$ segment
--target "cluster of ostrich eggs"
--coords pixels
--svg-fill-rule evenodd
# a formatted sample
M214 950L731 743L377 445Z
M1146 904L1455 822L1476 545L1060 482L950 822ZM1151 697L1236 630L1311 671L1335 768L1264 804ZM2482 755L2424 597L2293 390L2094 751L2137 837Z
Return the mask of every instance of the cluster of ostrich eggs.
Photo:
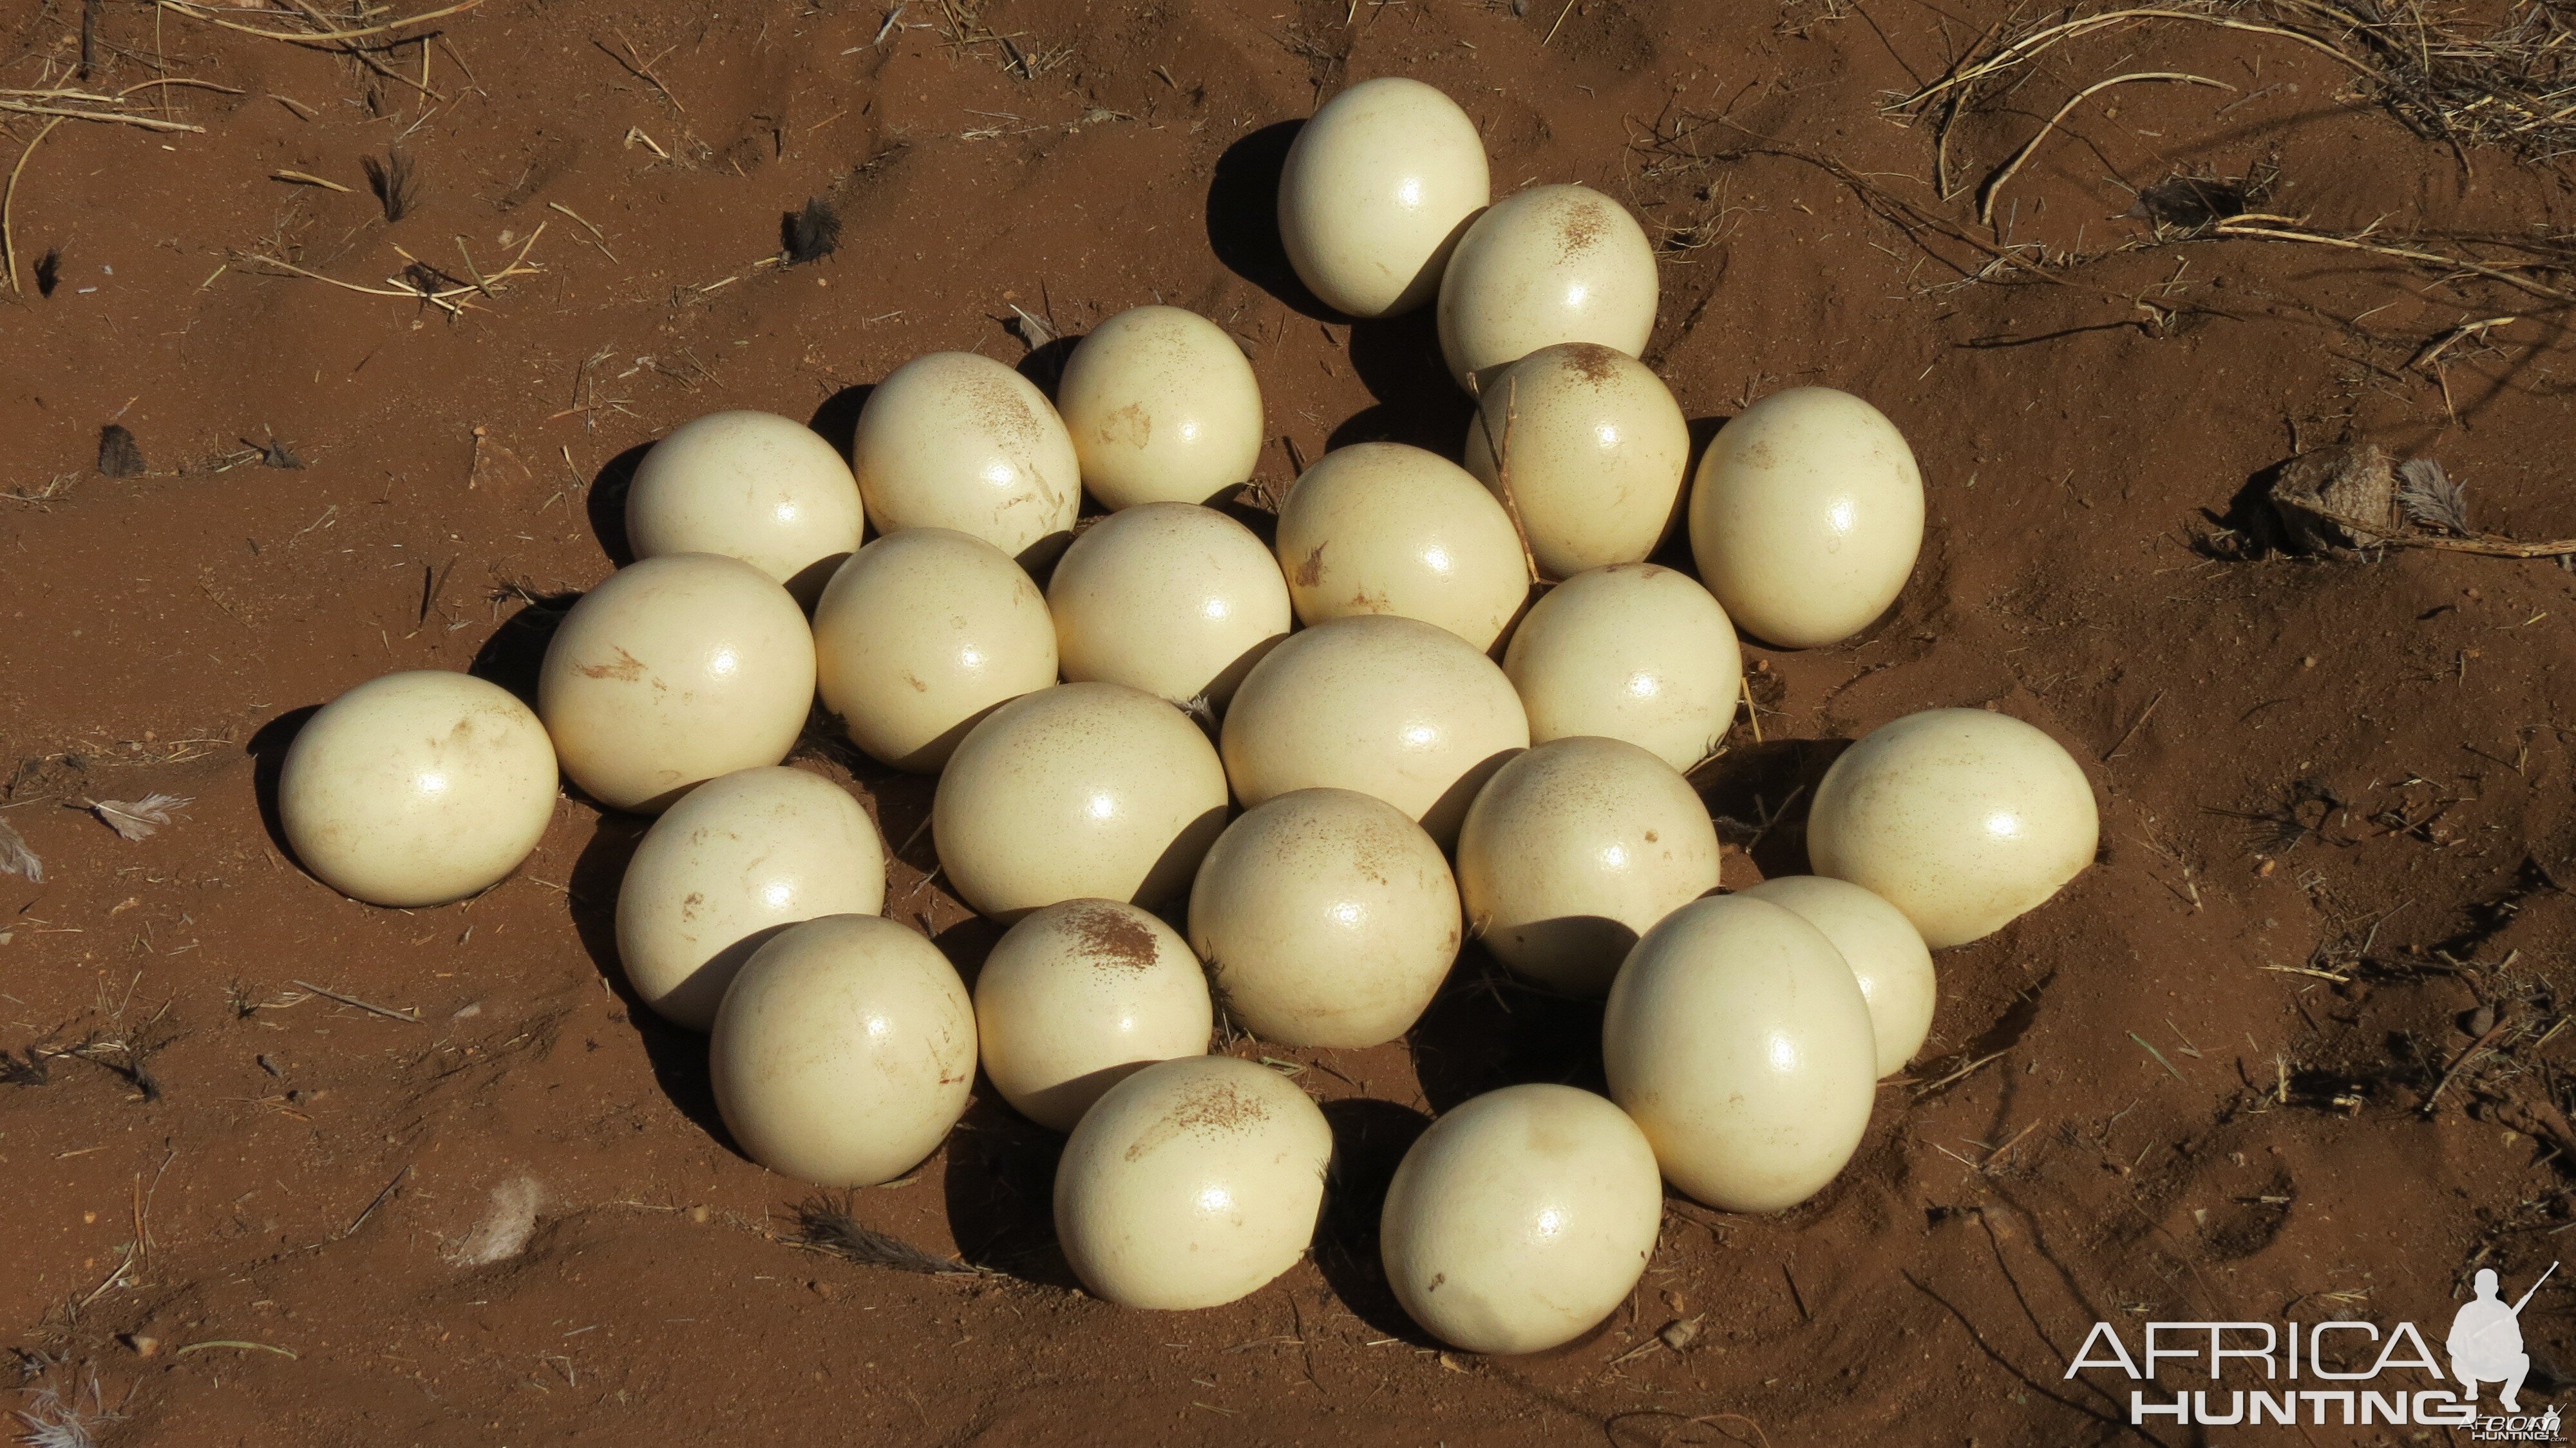
M560 790L651 819L617 889L613 930L623 987L670 1026L703 1035L715 1099L736 1148L787 1177L843 1188L898 1179L938 1148L980 1092L1066 1138L1052 1199L1064 1257L1096 1295L1143 1309L1205 1308L1259 1290L1312 1245L1335 1141L1319 1102L1250 1047L1362 1050L1405 1038L1464 968L1603 1010L1597 1091L1527 1081L1449 1104L1407 1153L1380 1207L1383 1262L1397 1299L1431 1334L1476 1352L1534 1352L1591 1330L1640 1280L1669 1189L1730 1212L1783 1212L1822 1191L1866 1137L1877 1086L1922 1049L1936 1014L1935 951L1982 938L2045 901L2092 861L2099 825L2084 772L2042 729L1984 708L1901 716L1847 747L1811 791L1805 873L1722 891L1724 844L1693 774L1722 753L1744 693L1744 647L1823 650L1868 630L1904 593L1924 536L1924 486L1904 437L1867 401L1823 386L1772 393L1725 421L1696 458L1684 408L1647 360L1660 297L1654 246L1625 206L1582 184L1539 184L1497 199L1477 122L1431 86L1390 77L1349 86L1301 128L1282 165L1276 223L1298 278L1326 308L1358 320L1436 307L1438 345L1473 414L1454 454L1374 441L1328 450L1281 491L1249 487L1272 437L1253 365L1216 322L1161 303L1114 312L1081 336L1049 390L1002 361L939 351L894 366L866 399L846 452L790 417L732 409L677 426L641 460L624 503L634 556L556 619L532 701L465 673L405 672L354 686L302 726L278 782L284 833L315 877L356 899L411 909L465 898L507 877L549 831ZM883 824L927 841L949 892L1002 931L979 962L884 914L895 855ZM867 784L903 773L932 777L926 816L883 822L841 771Z

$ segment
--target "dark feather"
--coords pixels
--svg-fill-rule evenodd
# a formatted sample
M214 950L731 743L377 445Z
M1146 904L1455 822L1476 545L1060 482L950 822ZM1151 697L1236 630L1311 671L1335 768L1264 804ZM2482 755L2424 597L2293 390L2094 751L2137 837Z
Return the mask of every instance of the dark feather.
M892 1235L862 1225L848 1212L849 1202L822 1193L796 1208L798 1230L787 1239L793 1243L863 1264L929 1275L980 1275L987 1269L935 1256Z
M50 298L60 284L61 253L58 246L48 250L34 265L34 278L41 297Z
M792 266L818 260L836 250L840 237L841 223L834 209L820 197L810 199L800 211L783 214L781 224L782 251L786 264Z
M133 433L120 424L110 423L101 429L97 463L97 471L104 476L115 478L134 477L148 470Z
M412 159L408 153L393 147L382 162L373 156L361 157L361 165L371 189L378 199L387 223L398 222L411 212L418 198L417 180Z
M2248 212L2254 199L2253 189L2246 181L2176 175L2142 189L2127 215L2161 225L2196 228Z

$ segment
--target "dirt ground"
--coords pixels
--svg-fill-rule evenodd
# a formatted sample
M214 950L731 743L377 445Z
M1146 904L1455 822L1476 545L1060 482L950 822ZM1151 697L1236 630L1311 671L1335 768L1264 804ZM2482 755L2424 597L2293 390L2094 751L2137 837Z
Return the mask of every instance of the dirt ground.
M14 283L0 332L0 815L42 860L43 883L0 874L0 1342L0 1409L92 1412L99 1444L978 1442L2185 1444L2196 1430L2127 1427L2124 1382L2063 1371L2092 1322L2360 1318L2441 1328L2479 1265L2522 1290L2575 1221L2565 1019L2576 879L2576 577L2556 564L2424 550L2306 559L2270 547L2253 493L2297 449L2360 439L2443 462L2484 529L2528 540L2576 536L2567 464L2569 172L2510 144L2434 136L2334 54L2267 31L2151 20L2072 37L1949 108L1887 109L2018 20L1995 0L1717 5L1684 0L1024 0L693 7L507 0L361 40L363 59L125 0L99 5L86 82L79 0L16 0L0 29ZM1047 1221L1053 1139L983 1097L923 1169L847 1204L858 1221L990 1271L916 1276L790 1245L803 1189L737 1156L712 1112L699 1042L635 1008L613 962L609 907L640 825L569 797L526 867L470 903L414 913L351 903L283 854L264 787L309 708L387 670L470 667L524 686L555 611L619 559L619 486L645 442L703 410L764 407L844 434L869 383L921 351L973 348L1048 379L1071 334L1148 300L1202 310L1243 340L1269 401L1271 488L1335 443L1390 436L1454 451L1466 417L1421 317L1356 327L1326 314L1287 274L1269 217L1279 155L1320 94L1380 73L1441 85L1484 127L1498 191L1573 179L1627 199L1662 244L1664 304L1649 354L1701 432L1780 386L1827 382L1874 400L1911 438L1930 494L1924 559L1891 616L1845 647L1748 654L1760 713L1698 777L1729 841L1728 884L1801 869L1803 800L1840 742L1914 708L1984 704L2042 724L2081 760L2104 801L2102 863L2018 925L1943 956L1936 1032L1833 1187L1781 1218L1728 1217L1673 1199L1647 1279L1611 1321L1561 1351L1510 1361L1443 1353L1402 1318L1374 1265L1376 1193L1428 1115L1507 1080L1598 1081L1597 1012L1498 983L1474 950L1411 1038L1367 1052L1234 1048L1296 1063L1338 1130L1341 1178L1313 1260L1232 1307L1183 1316L1118 1310L1075 1291ZM858 761L820 724L798 761L857 785L901 854L888 900L971 972L994 933L926 879L928 787ZM2138 193L2174 175L2251 180L2258 229L2359 238L2406 255L2152 220ZM2523 1317L2540 1397L2576 1386L2576 1291L2560 1272ZM179 130L7 108L57 84L112 96ZM821 197L841 222L830 256L782 267L781 217ZM1985 183L2083 86L2136 71L2218 82L2127 81L2081 102L1977 212ZM2223 1441L2454 1442L2446 1430L2330 1427L2220 1434ZM158 792L193 801L136 841L82 807ZM360 166L398 145L414 167L395 221ZM99 474L106 424L131 430L143 471ZM234 26L313 32L290 11L224 10Z

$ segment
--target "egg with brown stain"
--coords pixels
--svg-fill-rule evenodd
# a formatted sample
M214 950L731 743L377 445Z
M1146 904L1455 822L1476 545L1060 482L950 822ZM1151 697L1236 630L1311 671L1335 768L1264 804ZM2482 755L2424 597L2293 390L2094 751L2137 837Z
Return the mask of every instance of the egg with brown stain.
M977 975L974 993L983 1068L998 1091L1019 1113L1048 1128L1069 1132L1099 1097L1118 1081L1156 1061L1205 1054L1213 1027L1213 1007L1200 963L1185 941L1158 917L1122 901L1072 900L1035 910L1010 928L994 946Z
M1055 683L1058 667L1055 625L1044 597L1022 567L991 543L950 529L917 528L877 539L841 565L816 606L813 623L818 688L823 705L841 718L850 739L873 758L909 771L936 773L968 730L997 704Z
M1526 602L1531 581L1518 536L1503 505L1465 470L1426 450L1396 443L1370 442L1334 449L1300 476L1281 503L1274 546L1299 618L1309 625L1357 615L1393 615L1436 624L1481 650L1490 649Z
M1564 184L1534 186L1491 206L1466 229L1444 271L1440 289L1437 333L1452 376L1472 392L1495 380L1495 374L1544 347L1571 342L1590 342L1634 357L1642 353L1653 328L1660 291L1653 250L1637 220L1620 203L1586 186Z
M1652 370L1626 353L1590 342L1572 342L1541 348L1508 367L1483 392L1465 435L1464 467L1516 510L1537 566L1544 576L1559 580L1602 565L1640 562L1653 554L1678 518L1690 456L1688 425L1676 400Z
M884 535L915 527L945 527L980 538L1025 563L1052 557L1074 524L1080 506L1080 462L1064 424L1041 390L1007 365L972 353L940 352L917 357L889 374L868 396L855 426L851 460L868 516Z
M1224 499L1250 478L1265 441L1260 385L1241 347L1211 320L1179 307L1154 305L1132 308L1105 320L1081 340L1066 359L1057 389L1057 405L1079 460L1083 484L1112 512L1150 502L1205 504Z

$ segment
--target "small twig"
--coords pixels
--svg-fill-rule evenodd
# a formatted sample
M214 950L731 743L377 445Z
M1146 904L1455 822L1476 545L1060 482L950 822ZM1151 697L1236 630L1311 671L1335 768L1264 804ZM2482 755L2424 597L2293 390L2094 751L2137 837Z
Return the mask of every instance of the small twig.
M2536 295L2563 302L2576 301L2576 295L2516 276L2510 271L2465 258L2390 246L2306 230L2292 230L2250 223L2285 220L2278 217L2232 217L2219 222L2211 234L2218 236L2241 236L2316 244L2465 270Z
M299 1355L285 1348L249 1340L218 1339L197 1342L178 1348L172 1356L177 1357L202 1350L217 1349L255 1350L280 1355L295 1361Z
M346 41L386 34L415 25L461 13L480 4L482 0L467 0L442 8L372 26L346 30L326 30L316 33L270 31L223 20L184 0L154 0L160 8L174 10L187 17L259 37L299 43Z
M417 1014L408 1014L376 1005L300 980L292 980L291 984L318 995L384 1018L414 1024L427 1024Z
M407 1163L395 1174L339 1236L342 1240L353 1235L410 1173L411 1165Z
M1541 42L1543 48L1551 42L1554 36L1561 27L1573 7L1575 0L1567 0L1560 13Z
M2103 754L2102 759L2108 763L2148 720L2168 691L2160 689L2110 749Z
M2128 1032L2129 1037L2148 1052L2151 1056L2179 1082L2188 1084L2187 1080L2155 1046L2134 1032Z
M1991 225L1995 198L2003 186L2031 156L2047 136L2053 132L2079 104L2102 90L2124 83L2136 81L2174 81L2235 91L2237 87L2195 75L2178 72L2138 72L2111 77L2088 86L2066 102L1987 182L1980 200L1979 222Z
M57 118L46 123L27 144L10 173L5 190L0 190L0 268L5 270L12 293L23 295L23 288L17 278L12 224L15 192L21 175L31 154L61 121Z
M333 180L305 172L287 169L271 172L271 178L295 184L314 186L345 194L353 193L353 188Z

